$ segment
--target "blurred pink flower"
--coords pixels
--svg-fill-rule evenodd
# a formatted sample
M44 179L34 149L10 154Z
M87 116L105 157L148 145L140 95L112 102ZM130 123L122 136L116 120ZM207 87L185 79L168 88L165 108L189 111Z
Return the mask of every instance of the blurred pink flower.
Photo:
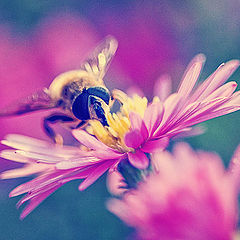
M107 185L108 190L111 194L115 196L119 196L123 194L126 190L127 192L127 185L124 181L124 179L122 175L116 169L112 169L112 170L108 172L106 185Z
M42 20L43 21L37 26L32 38L32 44L33 44L40 62L40 68L44 70L45 77L51 81L55 77L60 73L70 70L79 68L82 62L86 56L96 45L99 40L96 35L96 30L84 19L80 17L76 14L70 13L58 13L58 14L50 16Z
M169 13L172 10L169 3L165 4L162 2L151 2L138 1L130 3L124 11L119 11L119 8L104 9L104 11L100 20L98 16L96 21L99 27L104 34L110 34L116 37L119 42L119 47L116 59L121 69L120 74L123 73L122 81L125 85L125 87L129 87L129 81L131 81L145 90L145 93L149 93L156 78L160 73L169 72L176 67L176 63L179 56L178 40L176 34L176 25L173 20L180 12L176 10L173 14L174 18L169 19ZM159 9L163 9L165 9L159 15Z
M1 173L1 179L7 179L28 176L34 174L39 174L36 178L19 186L12 190L9 196L12 197L27 193L17 204L18 207L27 201L31 201L23 211L20 217L22 219L24 218L46 198L64 184L70 181L78 179L85 179L79 186L79 190L83 190L93 183L110 168L112 168L116 165L117 159L102 160L101 158L97 158L93 151L83 151L78 147L60 146L36 139L20 135L13 134L7 136L6 139L1 142L3 144L17 149L15 150L3 150L1 153L1 157L19 163L24 163L23 168L12 169Z
M121 200L117 199L111 199L108 203L109 210L115 214L127 224L136 229L138 239L153 240L161 239L165 240L180 239L199 240L218 239L228 240L232 239L237 223L237 206L238 192L236 179L230 171L225 171L220 159L217 155L211 153L201 152L195 152L186 144L177 144L172 154L166 151L154 154L153 159L154 173L150 176L134 190L127 192Z
M11 32L6 26L2 26L0 30L0 63L1 61L0 70L0 107L1 109L12 102L16 101L20 98L28 95L40 88L42 88L47 85L47 81L44 78L38 65L37 59L31 44L27 41L18 37L13 38ZM26 119L14 118L0 118L1 130L0 134L1 138L6 135L7 131L18 132L24 132L29 131L37 134L41 134L40 126L39 124L39 128L36 128L36 124L40 122L34 116L30 116L30 117Z

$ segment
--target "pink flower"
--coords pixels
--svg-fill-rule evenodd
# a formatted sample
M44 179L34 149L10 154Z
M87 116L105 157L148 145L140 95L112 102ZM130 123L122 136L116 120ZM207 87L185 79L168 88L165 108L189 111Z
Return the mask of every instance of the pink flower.
M112 119L109 120L109 126L104 131L104 135L110 135L110 139L116 138L121 140L114 143L106 141L101 137L102 141L111 148L117 148L113 151L118 151L121 159L127 157L133 166L140 169L146 169L149 164L149 160L146 154L164 149L168 144L168 140L178 135L183 135L192 130L191 126L213 118L233 112L240 109L240 91L234 92L237 86L237 82L229 82L222 85L231 75L236 70L239 65L239 60L233 60L223 64L199 86L194 91L193 89L198 79L203 65L205 61L205 57L199 54L192 60L187 69L177 92L170 95L171 87L170 79L166 77L159 82L160 86L159 99L155 99L152 103L148 105L144 103L144 98L136 98L132 100L126 96L120 96L123 100L123 106L120 113L128 118L130 123L130 127L123 130L119 127L118 131L121 132L120 136L110 134L112 131L116 132L116 124L121 121ZM79 131L78 139L83 145L86 138L90 138L84 134L82 136L82 130L75 130ZM88 147L104 152L102 143L100 148L88 145ZM111 154L107 155L108 150L105 154L106 158L111 159ZM101 132L95 136L102 136ZM97 133L99 127L95 127ZM119 118L123 121L123 117ZM160 90L163 88L165 91Z
M214 154L203 152L194 152L187 144L178 144L175 148L172 154L166 152L156 153L153 157L154 173L146 179L146 181L140 184L136 190L132 190L125 194L121 200L117 199L113 199L108 202L108 209L115 214L127 224L135 228L139 239L155 240L160 239L166 240L178 239L201 240L216 239L231 240L237 224L237 206L238 192L236 179L231 172L225 170L218 156Z
M145 154L146 153L151 153L156 151L160 151L165 148L168 144L168 139L167 137L156 139L152 138L153 134L159 126L161 122L163 115L163 105L159 102L157 103L153 103L148 106L145 111L143 119L136 113L132 112L130 114L131 128L130 132L126 133L125 138L125 144L129 147L136 150L128 153L128 158L131 164L137 168L144 169L149 166L149 160Z
M83 190L93 183L105 172L116 165L117 161L116 159L110 159L106 161L96 157L91 151L84 151L77 147L63 146L55 145L41 140L14 134L6 136L6 140L2 140L2 144L15 148L17 150L5 150L1 152L1 157L13 161L26 164L21 168L13 169L4 172L0 174L1 179L5 179L28 176L34 174L39 174L36 178L19 186L12 190L9 196L12 197L27 193L17 204L18 207L27 201L29 201L29 203L22 213L20 217L22 220L24 218L46 198L64 184L70 181L78 179L85 179L79 186L79 190Z

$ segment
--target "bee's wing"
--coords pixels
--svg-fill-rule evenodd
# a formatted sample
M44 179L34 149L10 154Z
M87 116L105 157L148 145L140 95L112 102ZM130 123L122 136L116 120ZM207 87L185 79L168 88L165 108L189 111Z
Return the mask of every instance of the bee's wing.
M14 102L5 108L1 109L0 112L0 117L7 116L19 115L30 112L44 109L48 109L56 107L57 103L51 99L51 97L47 94L46 89L43 89L25 98L18 101Z
M113 37L111 36L107 36L94 50L90 56L83 62L80 69L83 70L87 71L89 74L94 75L95 78L101 81L107 71L113 57L114 56L117 49L118 44L117 40Z

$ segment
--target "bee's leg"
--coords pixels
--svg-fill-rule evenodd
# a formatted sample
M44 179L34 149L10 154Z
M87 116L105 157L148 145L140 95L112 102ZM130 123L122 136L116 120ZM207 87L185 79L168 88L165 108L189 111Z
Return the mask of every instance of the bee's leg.
M43 127L45 131L46 134L56 143L62 145L63 143L63 139L61 135L60 134L56 134L52 127L50 127L50 124L54 124L58 122L62 122L63 123L68 122L72 122L76 120L68 116L61 113L54 113L44 118Z
M84 127L88 122L89 121L83 120L76 126L75 127L74 129L76 129Z

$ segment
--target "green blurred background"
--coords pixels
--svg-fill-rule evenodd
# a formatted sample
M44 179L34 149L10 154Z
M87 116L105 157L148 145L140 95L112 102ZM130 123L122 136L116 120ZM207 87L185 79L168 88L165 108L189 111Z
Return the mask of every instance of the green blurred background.
M109 34L115 35L119 42L119 48L110 70L106 78L106 82L110 89L119 88L126 90L130 86L136 86L144 89L144 93L151 99L154 82L161 74L169 73L173 79L176 88L181 78L185 67L194 55L202 51L207 57L207 62L201 77L201 81L215 70L218 65L225 61L235 58L240 58L240 14L240 2L236 0L208 0L197 1L191 0L173 1L130 1L124 0L120 1L54 0L45 1L17 0L8 1L2 0L0 4L0 91L1 107L7 104L13 100L30 93L35 89L49 85L54 76L66 70L79 66L82 56L86 54L100 39ZM78 192L77 187L80 182L70 182L62 187L46 200L23 221L19 220L20 211L16 210L15 205L20 198L9 199L8 194L10 190L20 183L29 179L1 181L0 186L0 212L1 240L21 240L29 239L33 240L56 239L66 240L77 239L81 240L94 239L125 239L131 231L114 216L105 209L105 202L110 197L105 184L105 175L92 186L84 192ZM227 164L240 140L239 134L240 130L239 122L240 112L232 114L209 121L204 124L208 131L203 135L186 140L195 148L217 152ZM0 120L1 139L6 133L20 133L35 137L44 138L40 127L42 114L37 113L33 116L24 116L17 119L8 119ZM2 160L2 169L16 167L6 161ZM230 79L239 82L240 74L239 69Z

